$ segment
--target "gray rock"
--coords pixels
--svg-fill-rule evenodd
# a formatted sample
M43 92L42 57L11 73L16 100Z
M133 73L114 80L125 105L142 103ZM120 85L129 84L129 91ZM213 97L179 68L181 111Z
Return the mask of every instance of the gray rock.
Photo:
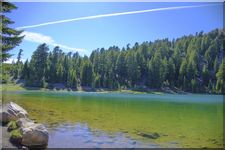
M49 136L47 129L41 124L36 124L31 120L27 118L19 118L16 123L20 128L20 130L22 134L22 139L21 144L26 146L29 147L43 147L47 146L48 142Z
M12 102L11 102L7 104L6 104L1 111L0 117L0 121L6 123L10 121L15 120L17 125L19 128L22 135L22 139L20 143L25 146L31 148L29 147L39 148L46 147L48 143L49 135L47 129L41 124L37 124L33 121L28 118L28 112L18 105Z
M27 111L23 109L23 108L16 104L12 102L9 102L11 103L6 103L8 104L4 105L0 113L0 121L6 123L10 121L15 120L15 121L19 118L27 118L28 116L28 115Z
M33 121L28 118L19 118L16 122L17 126L23 128L29 127L35 124L34 121Z

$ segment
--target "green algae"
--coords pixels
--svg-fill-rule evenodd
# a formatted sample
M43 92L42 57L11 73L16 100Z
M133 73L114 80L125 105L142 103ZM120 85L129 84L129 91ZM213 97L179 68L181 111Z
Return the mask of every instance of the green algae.
M18 127L16 123L16 121L10 121L7 125L9 131L17 129Z
M20 129L17 128L17 129L12 130L10 133L10 139L12 142L20 145L21 143L22 138L22 134L20 130Z

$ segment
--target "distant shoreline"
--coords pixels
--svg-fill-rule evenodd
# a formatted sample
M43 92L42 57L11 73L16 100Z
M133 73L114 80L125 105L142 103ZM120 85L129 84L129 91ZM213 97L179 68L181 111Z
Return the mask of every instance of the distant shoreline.
M21 91L32 90L47 91L72 92L88 92L105 93L119 93L136 94L155 94L159 95L168 94L191 94L191 92L187 92L179 90L180 91L175 91L168 88L166 89L149 89L145 91L143 91L132 89L122 89L114 90L103 88L95 88L95 89L88 87L79 87L75 90L76 89L62 88L46 88L32 87L24 86L20 84L15 84L11 83L9 84L2 84L1 91ZM195 94L212 94L210 93L192 93Z

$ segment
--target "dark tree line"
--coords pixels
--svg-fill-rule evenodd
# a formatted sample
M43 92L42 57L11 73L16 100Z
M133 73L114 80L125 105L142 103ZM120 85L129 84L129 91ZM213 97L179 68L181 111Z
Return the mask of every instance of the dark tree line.
M89 57L86 56L82 57L77 53L64 53L59 47L55 47L51 52L46 44L40 44L33 54L30 61L27 60L21 67L16 67L18 70L15 78L25 79L27 85L31 86L46 87L50 86L55 83L61 83L70 88L76 89L79 86L86 86L94 88L121 89L137 89L141 90L148 89L158 89L163 87L178 88L185 91L198 92L224 93L225 86L224 81L224 72L223 74L225 58L223 58L225 37L225 31L217 29L205 34L201 32L194 35L184 36L180 38L170 41L168 39L158 40L151 42L144 42L141 44L137 43L132 47L129 45L125 48L120 49L119 47L113 46L106 49L103 48L94 50Z

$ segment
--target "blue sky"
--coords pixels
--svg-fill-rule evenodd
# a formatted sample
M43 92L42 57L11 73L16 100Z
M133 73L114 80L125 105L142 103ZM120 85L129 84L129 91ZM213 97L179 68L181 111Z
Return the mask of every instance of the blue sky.
M26 37L20 45L12 50L11 53L14 54L13 58L16 58L19 49L24 49L23 59L30 58L33 52L41 42L47 42L51 51L55 45L60 45L65 53L70 51L74 52L77 50L82 55L89 55L92 50L103 47L107 48L110 46L116 45L121 48L126 46L129 42L132 46L136 42L153 41L157 39L167 38L171 39L191 34L202 31L207 32L217 28L222 28L222 13L223 15L222 3L151 3L86 3L73 3L69 2L65 3L62 2L58 3L42 3L21 2L17 3L13 3L19 8L6 16L10 17L16 23L11 26L15 28L32 25L61 20L106 14L110 14L162 8L186 6L207 5L203 7L186 8L182 9L164 10L151 12L123 15L119 15L111 17L97 18L89 20L82 20L53 24L49 25L23 29Z

